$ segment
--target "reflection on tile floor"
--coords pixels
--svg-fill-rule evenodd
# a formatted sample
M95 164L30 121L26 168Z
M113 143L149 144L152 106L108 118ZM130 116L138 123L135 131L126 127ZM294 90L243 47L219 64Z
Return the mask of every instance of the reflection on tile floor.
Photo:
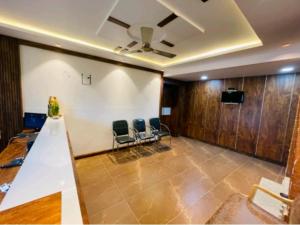
M173 223L205 223L227 197L234 192L248 194L253 184L259 183L261 176L272 180L280 182L283 176L284 168L274 164L253 158L219 147L213 146L196 140L181 137L172 139L172 148L155 151L155 149L147 148L139 153L143 156L137 157L138 149L123 150L111 157L107 154L100 155L75 161L89 216L90 223L122 223L126 224L143 223L160 223L164 224Z

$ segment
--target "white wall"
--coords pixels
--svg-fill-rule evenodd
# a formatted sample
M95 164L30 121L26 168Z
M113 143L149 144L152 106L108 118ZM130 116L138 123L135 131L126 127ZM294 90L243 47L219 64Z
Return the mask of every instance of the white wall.
M144 118L147 122L149 118L158 116L159 112L160 89L161 79L159 74L123 67L68 55L25 46L21 46L20 52L21 56L22 91L23 99L23 112L32 112L47 113L48 96L57 96L61 106L61 111L65 118L75 156L108 149L112 148L112 121L120 119L128 119L130 126L134 118ZM85 86L81 84L81 73L92 74L92 86Z

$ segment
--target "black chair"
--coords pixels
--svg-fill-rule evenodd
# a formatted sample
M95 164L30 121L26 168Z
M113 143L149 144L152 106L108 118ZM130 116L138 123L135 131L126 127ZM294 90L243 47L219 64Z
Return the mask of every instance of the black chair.
M148 120L151 127L152 133L153 134L157 137L157 141L159 141L162 137L167 136L169 136L170 138L170 145L171 147L171 134L170 130L166 124L161 123L159 118L152 118Z
M151 132L152 133L147 133L146 128L145 120L143 119L134 119L133 122L133 127L135 132L135 136L136 136L139 142L139 144L145 143L150 141L155 138L155 135Z
M115 148L115 141L117 144L117 150L119 149L119 145L122 144L126 144L129 146L130 143L135 143L136 139L135 137L131 137L129 134L129 129L128 124L126 120L120 120L116 121L113 121L113 125L112 123L113 129L113 151Z

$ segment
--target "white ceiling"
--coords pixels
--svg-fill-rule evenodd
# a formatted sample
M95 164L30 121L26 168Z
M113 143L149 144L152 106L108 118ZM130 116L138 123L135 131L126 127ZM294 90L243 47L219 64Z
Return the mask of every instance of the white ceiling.
M289 59L300 58L300 0L209 0L205 3L199 0L87 0L0 0L0 33L52 45L59 45L64 48L83 52L165 71L165 76L186 80L188 79L195 80L200 72L245 65ZM141 24L148 24L153 26L172 13L176 13L179 17L163 27L167 35L164 39L176 45L171 48L159 43L153 43L153 47L165 51L177 54L176 58L170 59L151 53L147 53L124 56L116 54L113 50L119 45L125 47L133 40L128 36L126 28L107 21L108 16L114 17L130 25ZM291 43L291 47L283 48L279 47L286 43ZM142 47L140 42L131 49ZM261 45L261 41L264 46L252 48ZM217 75L225 77L229 75ZM205 30L200 31L199 27Z
M165 69L165 76L171 77L177 79L184 79L184 74L189 74L189 79L195 80L200 78L198 74L213 70L218 70L224 68L230 68L261 63L273 62L291 59L300 59L300 0L236 0L237 4L247 18L253 28L262 41L264 45L261 47L224 55L212 58L177 66L169 67ZM214 78L230 77L229 73L214 75ZM291 45L287 47L283 47L281 46L287 43ZM261 74L257 68L256 74ZM195 76L191 76L194 72Z
M245 77L265 75L282 74L281 69L291 67L295 70L289 73L300 72L300 59L287 59L289 60L284 60L254 64L247 65L241 66L224 68L220 69L210 70L178 75L177 74L176 79L184 81L199 81L201 78L201 76L206 76L210 79L231 78L238 77Z

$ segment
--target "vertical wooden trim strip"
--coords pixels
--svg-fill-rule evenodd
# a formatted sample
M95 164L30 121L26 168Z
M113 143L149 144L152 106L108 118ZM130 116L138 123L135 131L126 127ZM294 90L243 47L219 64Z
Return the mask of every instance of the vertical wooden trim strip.
M221 104L220 108L220 112L218 122L219 120L218 124L218 128L217 133L218 133L217 140L217 144L219 144L220 135L221 131L220 132L221 120L222 113L223 111L224 103L221 102L221 100L220 100L220 104ZM225 90L226 86L226 79L222 79L223 81L223 87L221 91L221 94L223 91L227 91Z
M294 164L296 151L296 144L298 133L299 119L300 99L298 95L297 100L297 105L296 109L295 120L293 128L292 136L290 145L289 150L287 165L285 169L285 176L291 177L289 176L291 176Z
M255 151L254 155L258 154L257 153L257 148L259 140L260 133L261 127L262 116L264 105L264 100L265 96L266 88L268 77L267 75L266 75L264 87L263 96L260 115L259 121L259 125L257 137Z
M290 95L290 100L289 104L288 113L286 125L284 135L284 139L282 145L281 153L280 162L282 162L283 158L285 152L284 151L287 136L287 132L289 123L290 114L293 97L293 95L296 79L296 74L294 74L293 84L292 89Z
M240 117L241 107L242 109L242 104L239 104L239 108L238 115L237 125L235 139L235 143L234 147L235 145L234 149L238 148L237 147L238 134L239 130ZM241 88L243 91L244 87L244 78L245 80L244 76L242 82L242 88Z
M163 95L164 84L163 73L160 79L161 81L160 91L160 95L159 108L159 115L158 113L160 119L162 115L161 111L162 112Z

